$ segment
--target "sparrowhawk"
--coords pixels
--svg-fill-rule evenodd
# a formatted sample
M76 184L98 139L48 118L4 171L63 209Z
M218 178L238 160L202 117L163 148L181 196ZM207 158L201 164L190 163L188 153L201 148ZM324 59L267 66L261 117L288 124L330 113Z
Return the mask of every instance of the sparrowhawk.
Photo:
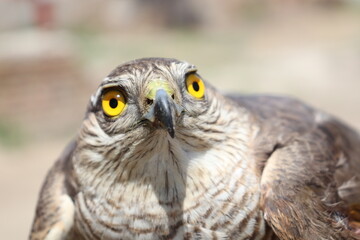
M360 239L360 138L357 132L329 115L292 98L257 95L223 95L200 76L195 66L183 61L160 58L146 58L136 60L120 65L105 78L91 98L80 130L48 173L40 194L35 217L29 239L240 239L324 240L351 239Z

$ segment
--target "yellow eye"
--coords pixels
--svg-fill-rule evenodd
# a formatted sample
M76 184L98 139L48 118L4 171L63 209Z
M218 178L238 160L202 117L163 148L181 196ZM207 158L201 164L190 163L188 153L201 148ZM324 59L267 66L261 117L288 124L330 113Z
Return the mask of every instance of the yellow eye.
M194 74L190 74L186 79L186 84L188 92L194 97L199 99L203 97L205 92L205 86L203 82L198 76Z
M125 107L126 103L124 95L120 91L112 90L114 91L109 91L102 95L102 108L104 112L107 116L112 117L118 116L122 112Z

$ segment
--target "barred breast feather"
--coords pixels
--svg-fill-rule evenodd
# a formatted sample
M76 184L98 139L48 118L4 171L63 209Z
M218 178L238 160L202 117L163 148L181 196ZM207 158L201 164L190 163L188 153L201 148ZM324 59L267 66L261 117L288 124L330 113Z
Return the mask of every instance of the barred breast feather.
M237 114L227 113L227 118L214 112L211 118L202 119L201 126L193 124L193 129L179 127L176 139L170 138L165 131L154 132L153 137L145 147L136 148L143 145L141 139L128 140L125 135L99 140L99 134L91 134L91 131L101 131L94 117L85 122L82 130L87 138L77 157L88 160L87 164L75 165L80 177L83 171L94 176L92 184L86 176L88 188L77 196L75 225L87 239L199 239L262 239L265 232L265 223L259 208L259 180L255 173L255 166L249 161L251 154L246 145L250 141L251 133L246 127L246 120L240 121ZM126 154L114 149L104 160L103 146L96 143L116 141L124 147L126 140L130 145ZM120 156L127 159L120 164L110 167L108 161L113 161ZM202 135L205 128L212 139L204 140ZM213 103L214 105L209 111L215 111L218 103ZM198 151L200 144L206 150ZM108 138L104 133L101 138ZM91 140L90 135L96 136Z

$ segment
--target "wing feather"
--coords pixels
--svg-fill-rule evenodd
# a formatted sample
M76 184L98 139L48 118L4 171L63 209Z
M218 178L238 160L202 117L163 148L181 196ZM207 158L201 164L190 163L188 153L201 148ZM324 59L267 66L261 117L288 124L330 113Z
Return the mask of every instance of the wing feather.
M72 228L74 219L74 204L73 199L76 193L76 185L72 174L73 168L72 170L71 157L76 145L73 141L65 150L62 155L49 172L41 189L34 219L29 239L34 240L46 239L47 240L52 239L59 240L67 238Z
M358 133L332 117L291 98L266 96L239 96L231 95L230 99L241 107L246 108L254 118L254 124L258 126L259 130L253 144L261 176L262 198L262 204L266 220L280 239L294 240L327 239L360 239L359 230L351 228L351 216L352 206L359 206L360 200L360 138Z

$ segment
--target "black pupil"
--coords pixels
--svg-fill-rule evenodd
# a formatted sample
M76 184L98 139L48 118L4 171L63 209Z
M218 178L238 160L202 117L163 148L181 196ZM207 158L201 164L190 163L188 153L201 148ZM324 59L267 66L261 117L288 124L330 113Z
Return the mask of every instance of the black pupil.
M118 102L117 99L113 98L112 98L109 103L110 107L112 108L116 108L118 106Z
M193 82L192 84L193 88L196 92L199 91L200 88L198 82Z

